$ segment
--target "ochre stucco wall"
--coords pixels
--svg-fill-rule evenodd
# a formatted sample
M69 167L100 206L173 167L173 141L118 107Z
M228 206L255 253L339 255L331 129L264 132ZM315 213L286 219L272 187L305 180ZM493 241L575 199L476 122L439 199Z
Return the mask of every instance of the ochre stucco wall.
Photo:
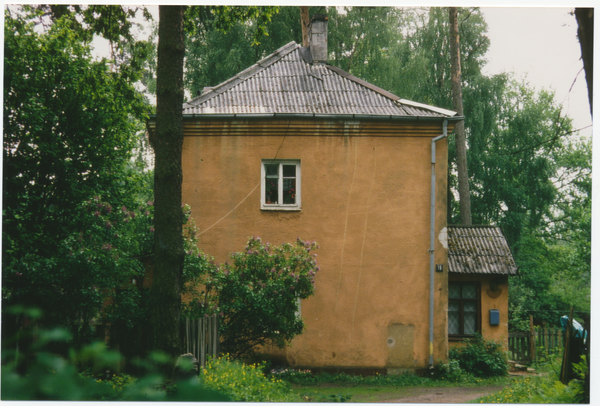
M288 363L299 367L384 368L391 370L427 368L429 360L429 251L431 164L431 139L442 132L441 123L428 134L415 136L348 136L320 135L319 124L307 135L297 132L268 136L259 124L250 136L225 136L230 132L235 132L236 122L223 124L223 135L185 136L183 148L183 202L191 205L193 216L200 231L199 247L220 262L227 260L230 253L242 250L249 236L256 235L273 244L292 242L298 237L319 242L318 259L320 270L316 278L316 294L302 303L301 310L306 326L304 333L296 337L285 353ZM446 359L447 353L447 268L446 253L437 237L446 224L447 140L437 142L436 257L435 262L444 265L444 272L435 274L434 360ZM261 159L301 159L302 210L298 212L260 211ZM201 122L195 132L202 134ZM354 123L354 134L361 124Z
M478 282L480 287L481 307L480 320L482 337L502 342L506 349L508 349L508 276L504 275L471 275L451 274L448 279L451 281L471 281ZM500 324L496 326L490 325L489 309L498 309L500 316ZM463 343L459 341L451 341L449 346L459 346ZM490 282L494 282L495 291L490 285Z

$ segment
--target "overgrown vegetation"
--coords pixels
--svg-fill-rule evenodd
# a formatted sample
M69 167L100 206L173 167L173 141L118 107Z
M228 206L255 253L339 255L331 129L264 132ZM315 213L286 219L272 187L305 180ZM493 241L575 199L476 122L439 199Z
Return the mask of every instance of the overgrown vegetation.
M509 367L508 358L502 343L493 340L485 339L479 334L475 338L468 340L465 346L451 348L449 351L449 358L450 362L456 361L459 367L468 374L471 374L477 377L507 376Z
M85 343L95 338L89 327L104 299L103 292L130 284L142 268L134 258L140 254L138 247L144 245L143 236L137 241L127 240L115 226L115 220L123 222L128 214L146 201L152 189L148 182L148 173L143 171L143 162L134 160L134 150L142 147L143 122L151 108L133 86L142 74L127 63L112 71L107 60L95 61L90 52L91 34L76 30L75 16L64 15L42 30L36 22L45 13L25 5L19 13L5 8L4 43L3 170L2 299L4 307L16 304L44 308L46 323L68 327L76 342ZM12 335L17 322L3 323L3 338ZM121 206L128 206L128 213L120 213ZM117 251L113 241L121 239Z
M521 379L515 380L513 384L499 392L479 399L479 403L523 403L527 404L538 403L560 403L565 404L584 403L588 403L589 399L584 399L584 393L583 384L586 364L583 360L576 368L578 377L565 385L559 380L561 360L561 356L551 356L546 363L538 364L537 368L543 373L538 376L528 376Z
M28 327L20 330L19 335L3 343L1 376L2 400L23 400L132 401L226 401L231 399L227 396L203 386L197 377L175 381L171 381L161 373L163 366L171 363L169 357L159 352L150 353L147 357L134 360L142 372L138 377L134 377L116 372L120 369L123 358L119 352L109 349L101 342L96 342L82 346L73 346L73 337L68 330L60 328L52 329L40 328L38 324L42 316L42 312L36 309L12 308L8 310L21 314L30 320ZM191 370L192 364L182 365L183 370ZM29 342L29 346L22 345Z
M206 366L202 371L201 376L202 381L206 387L218 391L227 395L234 401L281 402L290 402L301 401L300 397L292 392L289 385L282 380L272 376L266 378L262 371L263 365L246 365L239 361L230 360L229 356L226 355L215 359L210 359Z
M18 337L14 337L4 344L2 355L2 400L41 400L166 401L230 401L291 402L300 401L300 397L292 392L288 383L273 377L265 377L262 371L264 364L247 365L226 356L209 360L199 378L191 372L193 367L190 363L181 365L184 377L174 381L162 374L163 366L173 364L167 355L154 351L146 357L133 360L140 373L133 376L116 372L121 369L123 358L121 354L107 348L101 341L78 347L72 346L72 335L65 329L45 329L37 326L42 317L42 312L35 309L13 308L9 311L21 314L32 320L29 327L21 330ZM29 341L30 347L16 346Z

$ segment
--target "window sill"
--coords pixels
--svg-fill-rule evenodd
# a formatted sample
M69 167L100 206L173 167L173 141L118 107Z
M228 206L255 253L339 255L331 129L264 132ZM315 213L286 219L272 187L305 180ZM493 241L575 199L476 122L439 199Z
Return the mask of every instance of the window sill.
M471 339L473 339L477 336L475 335L466 335L462 336L448 336L448 341L453 342L458 342L465 341Z
M297 212L301 211L301 207L294 207L276 206L262 206L261 209L263 211L293 211Z

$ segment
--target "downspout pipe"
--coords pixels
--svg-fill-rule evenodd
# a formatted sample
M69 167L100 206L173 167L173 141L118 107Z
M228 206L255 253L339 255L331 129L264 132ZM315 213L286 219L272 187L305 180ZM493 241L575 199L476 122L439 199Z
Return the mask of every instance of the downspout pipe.
M430 223L430 247L429 251L430 255L430 292L429 315L429 368L433 369L433 351L434 329L434 287L435 265L434 251L435 237L435 223L436 177L435 167L436 159L436 142L447 137L447 130L448 120L444 120L443 125L443 134L440 135L432 139L431 146L431 192Z

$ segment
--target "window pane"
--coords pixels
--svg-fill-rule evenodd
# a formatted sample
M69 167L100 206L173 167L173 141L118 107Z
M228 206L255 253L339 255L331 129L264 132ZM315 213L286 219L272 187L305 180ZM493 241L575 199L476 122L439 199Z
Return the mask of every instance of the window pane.
M278 176L278 172L279 164L275 163L276 164L264 164L266 176L267 178L271 178L273 177L277 178Z
M448 302L448 334L459 334L460 332L459 319L460 321L460 313L459 315L460 306L459 302Z
M448 315L448 333L451 334L460 334L459 323L459 313L457 312L449 312Z
M464 319L464 334L474 334L476 330L477 310L477 302L471 301L463 301Z
M475 285L473 284L465 284L463 285L462 286L462 298L469 299L475 299L477 296L477 290Z
M476 330L476 313L469 313L465 312L464 315L464 334L474 334Z
M477 312L477 306L475 302L467 301L465 301L463 305L464 307L464 311L467 312Z
M278 178L266 178L265 181L265 204L278 204Z
M460 293L461 291L461 285L457 284L449 284L449 297L452 298L457 299L461 297Z
M296 204L296 181L295 177L290 179L283 179L283 204Z
M296 177L296 165L283 165L283 177Z

